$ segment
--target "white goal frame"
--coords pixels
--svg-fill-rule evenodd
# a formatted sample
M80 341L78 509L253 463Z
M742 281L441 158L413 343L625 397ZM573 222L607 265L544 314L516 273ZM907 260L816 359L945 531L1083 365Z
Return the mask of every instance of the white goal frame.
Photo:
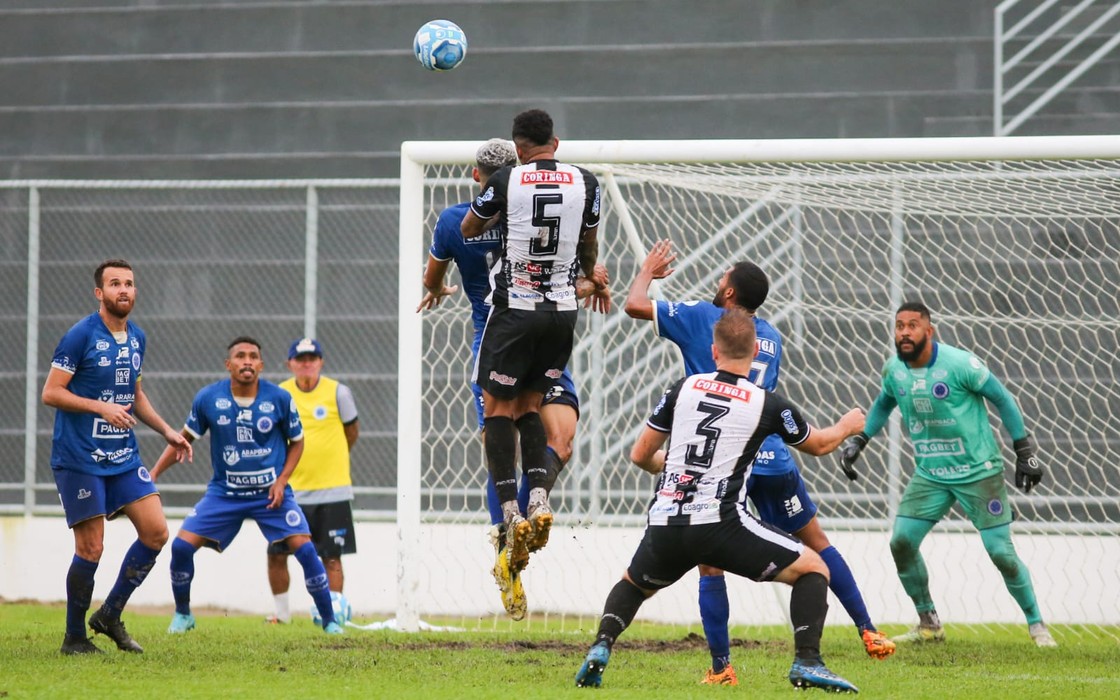
M1040 161L1120 158L1120 136L1042 136L908 139L689 140L561 141L557 156L568 163L601 165L647 163L826 163L984 161ZM397 482L397 622L399 629L413 631L420 628L419 561L422 543L422 440L423 398L417 378L422 376L423 326L415 307L422 293L419 282L431 233L426 218L424 167L433 165L472 164L479 141L409 142L401 144L400 196ZM627 225L624 206L615 222L640 256L646 252ZM629 280L617 278L612 283L619 306ZM609 176L601 178L605 196L617 195L617 186ZM897 426L880 441L890 440L895 451L901 445Z

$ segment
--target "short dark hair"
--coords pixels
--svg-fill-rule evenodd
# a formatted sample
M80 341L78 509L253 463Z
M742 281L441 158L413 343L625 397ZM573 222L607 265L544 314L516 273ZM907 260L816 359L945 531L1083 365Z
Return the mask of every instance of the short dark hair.
M896 316L900 313L906 311L919 313L921 317L927 320L932 320L931 311L926 305L919 301L908 301L902 304L896 311Z
M234 338L227 346L227 355L234 346L242 343L246 343L254 345L261 351L261 343L252 337L245 335Z
M768 296L769 288L768 278L762 269L754 263L744 261L735 264L731 269L728 276L728 284L735 292L735 303L752 312L758 309L764 302Z
M531 109L518 114L514 119L512 131L512 138L515 142L524 141L539 146L548 144L553 137L553 120L547 112L539 109Z
M99 289L103 288L103 273L105 269L111 267L132 270L132 266L126 261L122 259L108 259L101 263L96 269L94 273L95 287Z
M715 324L713 334L714 343L719 350L721 355L731 359L744 359L753 358L756 353L756 332L754 320L751 313L742 308L730 307Z

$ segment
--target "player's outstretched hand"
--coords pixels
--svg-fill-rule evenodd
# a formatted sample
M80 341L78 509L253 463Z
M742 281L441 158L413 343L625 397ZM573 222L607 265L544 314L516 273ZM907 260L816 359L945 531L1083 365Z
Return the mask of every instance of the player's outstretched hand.
M676 259L676 255L673 251L671 241L664 239L654 243L642 265L643 270L648 272L654 279L663 279L675 271L671 266Z
M1015 485L1025 493L1030 493L1033 487L1038 485L1042 480L1044 471L1038 460L1034 455L1033 448L1029 437L1024 437L1014 441L1013 446L1016 453L1016 466Z
M594 312L606 314L610 311L612 306L611 295L609 288L605 287L600 289L596 289L592 294L585 299L585 308L589 308Z
M843 472L848 479L854 481L858 479L858 474L854 468L854 464L857 460L860 454L868 442L868 438L864 433L860 432L848 438L842 445L840 451L840 463Z
M434 292L428 290L422 299L416 310L418 313L424 310L429 310L439 306L443 298L457 292L459 288L458 285L447 286L443 285L438 291Z
M278 479L270 486L268 494L269 498L268 509L274 509L280 506L283 501L286 482L282 482Z
M174 451L175 462L181 463L184 461L193 462L193 450L191 442L182 434L171 429L163 436L169 445Z

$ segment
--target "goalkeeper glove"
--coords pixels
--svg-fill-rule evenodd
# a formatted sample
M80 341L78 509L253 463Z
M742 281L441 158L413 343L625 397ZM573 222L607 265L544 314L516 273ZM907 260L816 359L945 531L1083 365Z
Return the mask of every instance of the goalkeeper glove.
M858 480L858 475L853 466L862 451L867 444L869 439L867 435L861 432L850 437L842 444L840 452L840 462L843 472L847 478L853 481Z
M1044 472L1042 467L1034 455L1033 447L1028 436L1014 441L1013 446L1016 453L1016 466L1015 485L1025 493L1029 493L1033 487L1039 484L1043 478Z

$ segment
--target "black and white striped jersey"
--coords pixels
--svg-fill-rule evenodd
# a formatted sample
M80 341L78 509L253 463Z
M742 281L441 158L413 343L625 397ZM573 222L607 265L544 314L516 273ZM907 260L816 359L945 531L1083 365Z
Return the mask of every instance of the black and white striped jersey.
M764 438L771 434L779 435L787 444L796 445L807 439L811 429L798 409L780 395L763 390L742 376L722 371L689 376L677 382L663 395L647 422L649 428L670 434L665 466L648 512L648 525L687 525L713 523L729 517L738 518L736 509L746 498L746 484L757 452Z
M486 189L472 202L471 209L478 218L486 220L499 213L503 214L506 223L500 260L491 270L491 294L488 300L494 307L530 310L577 310L578 306L574 282L579 273L577 247L584 231L598 226L600 214L600 189L596 177L586 169L552 160L537 160L524 165L502 168L488 179Z

